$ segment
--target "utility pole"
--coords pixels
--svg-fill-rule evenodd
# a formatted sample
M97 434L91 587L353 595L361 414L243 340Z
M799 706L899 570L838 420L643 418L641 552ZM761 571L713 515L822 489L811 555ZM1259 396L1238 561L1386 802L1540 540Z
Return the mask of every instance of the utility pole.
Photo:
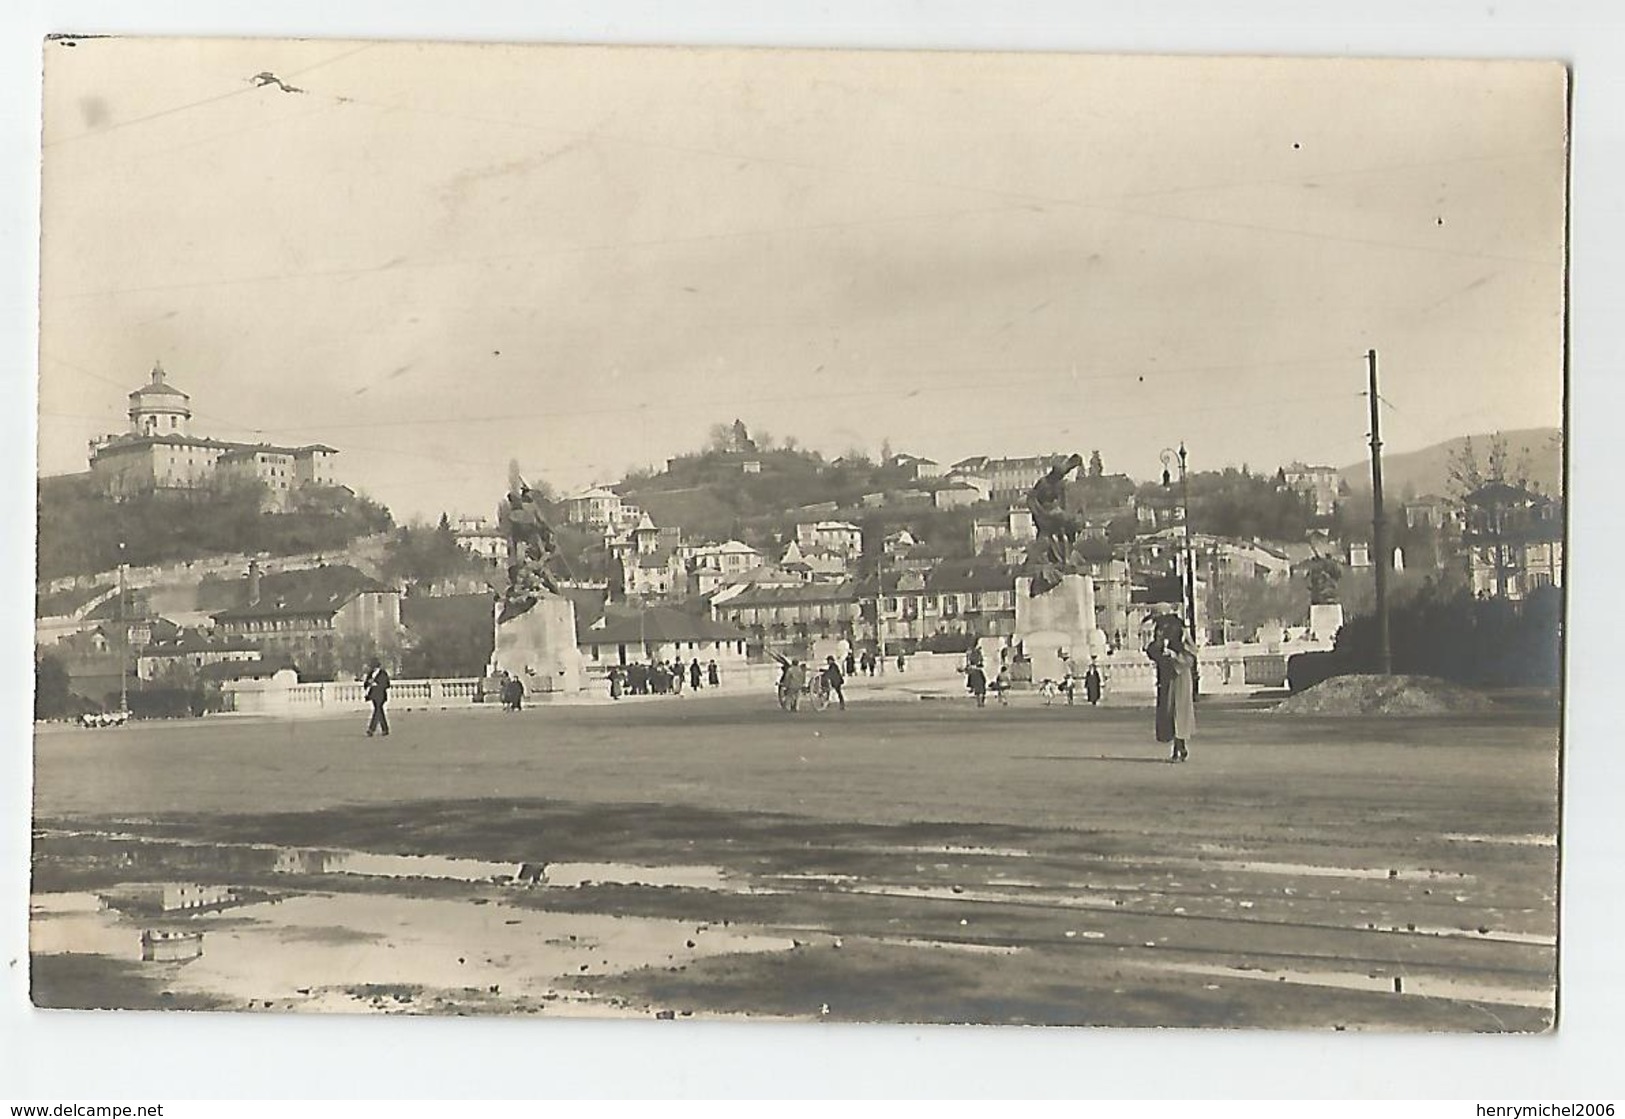
M875 631L876 639L876 675L885 675L885 637L883 608L884 604L884 566L886 542L886 534L882 528L880 546L876 561Z
M1385 521L1381 453L1377 352L1373 349L1368 351L1371 467L1373 494L1373 541L1377 628L1377 672L1387 676L1392 670L1387 593L1387 576L1390 559Z
M1164 449L1161 454L1163 465L1163 485L1166 489L1172 485L1171 469L1176 458L1179 471L1180 495L1179 501L1183 533L1183 573L1180 580L1187 635L1191 641L1201 645L1196 630L1195 589L1195 557L1191 531L1186 447L1181 440L1178 450ZM1193 669L1193 698L1200 698L1200 662ZM1179 564L1176 560L1176 574L1179 574Z
M1189 495L1186 448L1182 440L1178 450L1180 477L1182 514L1186 559L1186 598L1187 632L1191 640L1199 646L1206 643L1197 633L1196 602L1196 559L1192 537L1190 500ZM1192 679L1193 699L1199 699L1201 694L1199 654L1197 661L1192 667Z
M129 625L126 602L126 579L125 544L121 539L119 543L118 590L119 604L118 615L121 638L120 655L120 712L128 714L127 670L129 647Z

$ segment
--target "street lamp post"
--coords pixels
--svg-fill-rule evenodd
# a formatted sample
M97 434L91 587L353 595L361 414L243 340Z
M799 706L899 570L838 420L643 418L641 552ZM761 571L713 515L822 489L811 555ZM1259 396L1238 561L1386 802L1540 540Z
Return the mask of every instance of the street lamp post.
M1177 460L1180 489L1180 511L1183 528L1183 566L1182 593L1184 601L1186 628L1193 641L1197 641L1195 598L1195 564L1191 530L1186 446L1181 442L1177 451L1165 447L1160 457L1164 467L1162 481L1164 488L1170 488L1172 483L1171 470ZM1199 665L1193 669L1193 689L1199 696L1200 690Z

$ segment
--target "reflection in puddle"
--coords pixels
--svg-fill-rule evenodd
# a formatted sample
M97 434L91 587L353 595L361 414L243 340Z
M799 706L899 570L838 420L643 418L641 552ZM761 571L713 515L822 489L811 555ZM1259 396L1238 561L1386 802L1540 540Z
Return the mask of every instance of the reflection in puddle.
M1268 981L1371 992L1395 993L1395 976L1383 974L1269 969L1182 963L1137 962L1134 966L1150 970L1205 976ZM1547 1009L1555 1006L1554 990L1507 987L1471 983L1442 977L1407 974L1400 977L1401 996L1445 999Z
M273 872L284 874L348 874L374 877L439 879L469 882L488 882L500 877L513 878L519 869L518 864L436 856L374 854L370 853L317 850L284 850L279 853Z
M788 938L665 919L543 912L502 905L471 906L466 901L369 894L308 894L236 909L229 918L204 914L184 919L186 931L197 936L207 930L207 952L165 969L164 982L172 990L240 1001L270 1001L285 1009L358 1009L356 990L479 992L480 996L571 995L555 989L563 978L618 973L645 967L679 967L708 956L788 950L794 943ZM32 951L38 954L85 953L141 960L143 929L86 895L41 895L32 908Z
M281 876L347 875L407 880L418 879L487 884L518 883L567 887L601 884L721 890L733 889L721 867L696 865L647 866L610 862L511 862L435 855L391 854L318 848L281 847L255 844L216 844L112 834L58 832L38 836L37 853L69 864L82 860L134 872L213 872L225 875L271 874ZM188 885L188 890L223 891L225 887ZM181 906L159 900L153 907L165 911ZM227 899L219 897L208 903L217 904Z

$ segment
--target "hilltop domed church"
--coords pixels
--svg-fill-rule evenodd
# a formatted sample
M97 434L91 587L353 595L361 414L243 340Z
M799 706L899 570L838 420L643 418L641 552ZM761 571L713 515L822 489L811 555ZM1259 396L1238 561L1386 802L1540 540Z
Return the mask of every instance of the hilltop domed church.
M105 435L90 442L90 471L99 490L117 499L154 492L197 490L229 479L256 479L265 484L265 509L278 512L288 507L291 494L304 485L335 485L333 467L336 449L320 444L293 447L225 441L191 434L190 396L168 382L162 364L155 364L148 382L129 394L130 429L126 433Z

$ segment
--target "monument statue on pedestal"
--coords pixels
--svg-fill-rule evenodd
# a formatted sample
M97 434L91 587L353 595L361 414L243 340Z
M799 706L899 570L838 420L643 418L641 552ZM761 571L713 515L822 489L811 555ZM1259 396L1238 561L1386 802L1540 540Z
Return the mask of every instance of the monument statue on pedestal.
M543 515L534 493L515 473L514 482L501 513L501 519L508 538L508 584L503 594L499 624L528 612L544 594L558 595L559 589L549 567L558 550L554 531Z
M1339 601L1338 583L1343 573L1343 567L1335 558L1317 553L1303 568L1310 595L1309 624L1309 636L1313 639L1324 641L1334 640L1344 621L1342 606Z
M1338 602L1338 583L1342 575L1342 567L1333 557L1316 554L1304 567L1305 577L1309 589L1311 605L1330 605Z
M1031 488L1027 504L1037 532L1023 574L1017 579L1016 634L1030 662L1035 680L1064 678L1069 662L1105 650L1097 626L1093 580L1076 548L1085 523L1082 517L1065 506L1067 476L1084 466L1082 456L1075 454L1056 464Z
M578 646L573 602L563 595L550 565L560 556L556 534L542 512L538 498L514 468L511 472L510 490L499 515L509 543L508 581L496 604L492 671L525 680L528 691L577 692L584 686L584 670Z
M1027 503L1038 535L1029 550L1027 565L1031 579L1029 594L1035 597L1050 591L1061 585L1063 575L1080 573L1081 561L1074 553L1078 537L1084 527L1083 517L1065 508L1067 475L1083 466L1083 459L1076 453L1058 463L1031 488Z

